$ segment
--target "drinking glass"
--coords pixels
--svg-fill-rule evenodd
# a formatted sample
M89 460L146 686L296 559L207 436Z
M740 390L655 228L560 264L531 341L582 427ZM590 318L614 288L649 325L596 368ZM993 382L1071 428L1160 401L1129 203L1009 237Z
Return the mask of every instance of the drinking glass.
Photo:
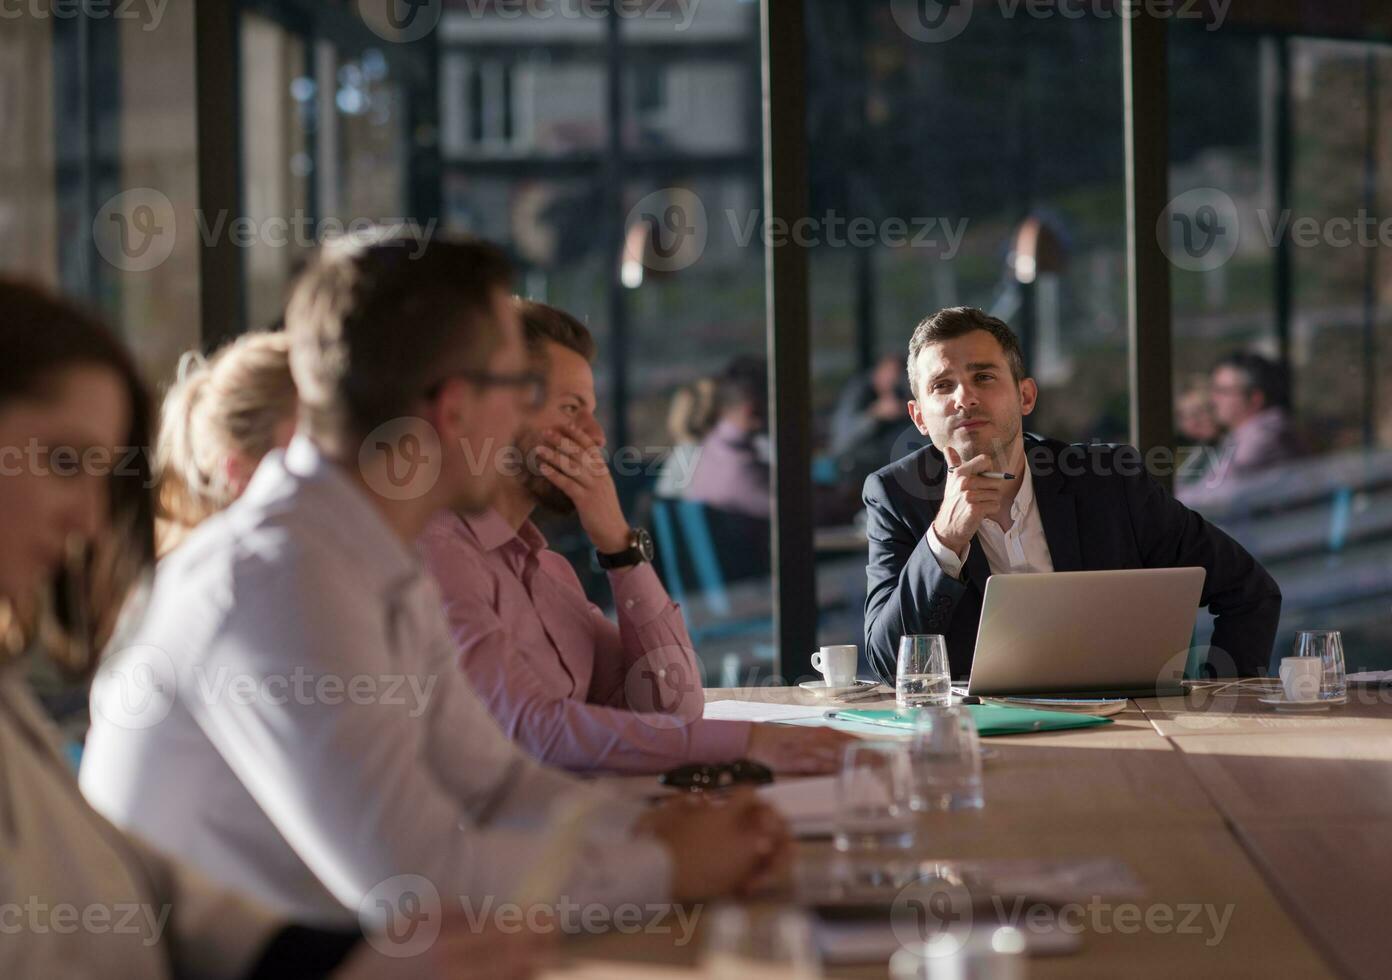
M900 639L896 679L896 700L899 708L915 708L925 706L945 706L951 704L951 676L944 636L938 635L905 635Z
M1323 665L1323 676L1320 697L1326 699L1336 699L1345 697L1347 692L1345 663L1340 632L1336 630L1303 630L1297 632L1293 650L1295 656L1319 657Z
M842 768L837 781L837 804L834 839L834 847L840 852L910 848L914 842L915 816L913 808L913 774L909 748L905 741L880 741L860 740L846 748Z
M945 811L982 808L984 804L981 753L977 729L970 711L963 707L920 708L916 713L914 733L909 750L913 775L912 807L921 811Z
M705 950L705 975L723 980L743 980L747 978L776 977L780 980L815 980L822 976L819 952L808 913L796 908L776 908L721 905L710 913Z

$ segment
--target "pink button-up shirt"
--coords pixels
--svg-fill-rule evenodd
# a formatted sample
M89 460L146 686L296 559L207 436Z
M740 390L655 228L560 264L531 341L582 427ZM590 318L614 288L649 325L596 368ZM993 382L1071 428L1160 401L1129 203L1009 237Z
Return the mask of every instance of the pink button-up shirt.
M698 663L679 608L671 600L649 564L608 573L618 614L617 625L587 600L577 576L564 557L547 549L545 538L529 520L516 533L496 511L476 516L439 515L417 543L424 562L438 581L463 670L506 734L542 761L572 769L653 772L692 762L724 762L744 756L751 732L748 723L701 719L703 696Z

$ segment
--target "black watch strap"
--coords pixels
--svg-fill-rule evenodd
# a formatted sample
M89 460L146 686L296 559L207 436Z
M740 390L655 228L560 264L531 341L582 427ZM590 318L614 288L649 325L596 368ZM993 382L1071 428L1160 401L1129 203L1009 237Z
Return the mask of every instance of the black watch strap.
M651 537L645 529L639 528L630 532L630 547L615 553L601 553L596 549L593 553L593 564L599 570L611 570L628 567L652 560L654 549Z

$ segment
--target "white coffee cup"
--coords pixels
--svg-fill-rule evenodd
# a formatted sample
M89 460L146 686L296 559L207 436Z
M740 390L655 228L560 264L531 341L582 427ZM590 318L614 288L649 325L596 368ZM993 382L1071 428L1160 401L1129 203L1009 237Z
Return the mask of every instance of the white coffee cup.
M854 684L858 658L858 649L855 644L823 646L811 656L811 662L814 668L823 674L827 687L848 687Z
M1323 661L1317 657L1286 657L1281 660L1279 671L1285 697L1288 701L1306 701L1316 699L1320 694L1323 677Z

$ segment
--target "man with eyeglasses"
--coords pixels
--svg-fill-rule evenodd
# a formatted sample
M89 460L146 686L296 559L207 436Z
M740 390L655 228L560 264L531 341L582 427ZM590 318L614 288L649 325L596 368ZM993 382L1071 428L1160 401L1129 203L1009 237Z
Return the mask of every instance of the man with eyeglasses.
M438 514L418 543L425 562L440 584L463 670L504 730L540 760L570 769L655 772L691 763L724 763L747 757L773 769L791 772L832 772L851 737L833 731L702 719L704 700L698 662L680 609L672 602L653 569L654 546L646 530L632 527L622 510L605 454L606 438L598 421L592 362L597 351L588 329L564 311L535 302L520 302L521 322L533 366L545 379L545 399L525 423L516 442L491 458L506 475L491 508L475 513ZM537 508L576 516L594 546L593 561L606 572L614 595L617 623L588 601L578 578L565 558L552 550L530 518Z
M412 547L433 514L445 509L469 514L488 507L500 479L494 467L479 464L495 446L510 444L540 386L527 368L505 257L484 243L390 239L328 246L291 293L286 319L301 418L289 449L268 455L240 500L196 529L158 568L144 620L116 648L93 692L93 721L81 784L96 809L214 877L302 920L332 926L412 924L421 917L525 900L611 910L618 905L690 901L745 889L776 869L787 854L786 831L778 817L746 792L722 807L642 807L537 763L506 738L462 673L437 590Z

